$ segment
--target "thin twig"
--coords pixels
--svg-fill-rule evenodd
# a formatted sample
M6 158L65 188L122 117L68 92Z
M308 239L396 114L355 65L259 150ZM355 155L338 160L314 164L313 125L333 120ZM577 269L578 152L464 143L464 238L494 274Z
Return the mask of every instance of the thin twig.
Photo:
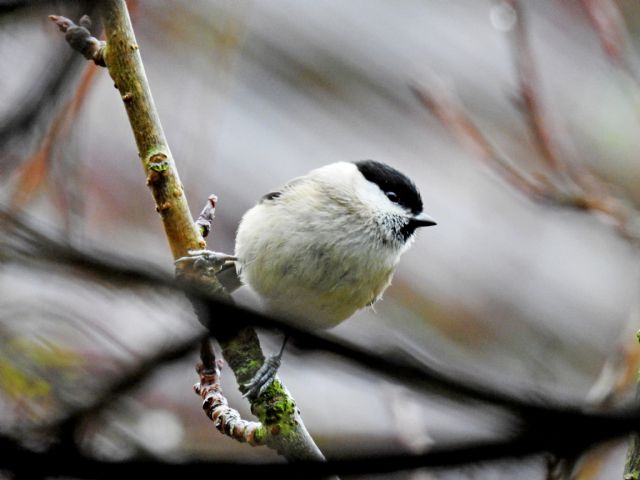
M223 361L215 359L215 355L208 339L203 339L201 349L201 355L202 363L197 365L196 370L201 381L194 385L194 392L203 398L203 409L209 418L213 421L216 428L222 433L243 443L247 443L253 446L262 445L266 436L266 430L263 423L243 420L238 411L230 407L226 398L222 393L220 382L220 373Z
M514 10L516 19L511 33L513 58L518 79L521 109L526 118L535 143L551 173L556 177L548 193L548 198L553 198L555 203L560 206L604 214L617 231L626 239L633 243L640 243L640 233L633 223L638 217L638 212L627 199L615 194L609 184L594 170L584 163L577 163L561 156L552 134L552 129L540 99L538 78L529 41L521 0L506 0Z
M532 54L527 37L526 24L523 17L524 13L518 0L506 0L514 11L516 20L511 31L514 61L519 84L519 92L523 111L528 121L529 126L544 160L552 171L560 172L566 170L566 163L557 155L556 148L552 139L548 123L536 90L537 77Z
M30 202L43 185L49 171L53 149L56 143L69 129L76 117L91 86L97 70L96 65L88 64L85 69L76 92L74 96L54 119L37 152L22 164L14 190L11 207L14 211L22 208Z
M89 30L92 23L88 15L83 15L76 25L70 18L54 15L49 15L49 19L57 25L61 32L65 33L65 38L67 42L72 48L82 54L87 60L93 60L95 64L103 67L106 66L103 54L106 43L91 35Z
M434 79L427 85L410 87L412 91L421 104L435 115L440 121L457 139L464 146L472 153L481 159L514 188L536 201L549 200L548 188L541 177L535 180L526 176L513 166L487 139L464 110L459 101L443 83Z
M199 226L201 235L206 238L212 229L213 221L215 217L215 211L218 199L217 195L211 194L208 198L206 203L198 217L195 224Z
M583 5L596 32L603 48L609 59L640 87L640 73L632 42L621 11L614 0L582 0Z

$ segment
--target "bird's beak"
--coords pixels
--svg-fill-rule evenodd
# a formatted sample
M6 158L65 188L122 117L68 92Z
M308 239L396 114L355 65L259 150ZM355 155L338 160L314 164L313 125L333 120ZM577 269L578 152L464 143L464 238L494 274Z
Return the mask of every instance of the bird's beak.
M418 214L410 217L410 223L416 228L437 225L437 222L430 216L423 212Z

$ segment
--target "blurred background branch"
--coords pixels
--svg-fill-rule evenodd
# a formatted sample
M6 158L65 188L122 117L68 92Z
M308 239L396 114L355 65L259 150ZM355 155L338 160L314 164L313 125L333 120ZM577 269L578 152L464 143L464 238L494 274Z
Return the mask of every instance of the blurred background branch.
M514 101L525 118L531 137L538 152L539 163L533 174L523 171L513 159L505 158L489 141L475 124L448 86L441 80L432 78L428 84L411 88L421 104L436 116L445 127L464 145L483 160L511 186L532 200L546 204L599 214L627 240L636 247L640 239L638 224L639 212L631 200L615 189L583 161L560 151L558 137L562 134L552 126L539 95L539 80L528 37L526 18L522 1L509 0L495 4L512 20L509 30L512 56L518 82L518 96ZM633 331L639 327L636 315L630 315L629 326L623 330L618 351L609 356L589 395L590 403L604 409L624 397L635 380L640 362L640 350ZM596 2L585 0L583 4L606 52L612 63L637 82L636 68L637 56L633 52L622 16L614 1ZM596 460L606 453L607 448L598 448L590 452L586 458L561 459L549 462L548 479L577 478L587 480L595 477L602 465L602 461ZM638 471L636 463L640 457L636 452L640 444L633 438L628 456L626 472Z

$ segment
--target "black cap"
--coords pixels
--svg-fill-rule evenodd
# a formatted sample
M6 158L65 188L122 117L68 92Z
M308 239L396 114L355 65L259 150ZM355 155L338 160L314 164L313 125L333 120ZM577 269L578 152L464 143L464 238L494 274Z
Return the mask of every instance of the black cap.
M406 208L412 213L416 215L422 212L423 206L421 197L415 185L408 177L389 165L381 162L370 160L361 160L354 163L363 176L371 182L376 184L386 195L394 194L393 201Z

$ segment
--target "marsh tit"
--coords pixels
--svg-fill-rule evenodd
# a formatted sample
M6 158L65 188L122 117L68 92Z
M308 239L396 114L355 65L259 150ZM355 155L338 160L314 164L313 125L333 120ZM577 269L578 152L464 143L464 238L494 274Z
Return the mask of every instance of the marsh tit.
M422 199L414 183L399 171L381 162L366 160L352 163L340 162L324 166L292 180L279 189L262 197L259 203L245 213L238 228L235 246L236 268L242 283L249 285L262 299L268 312L306 329L326 329L335 326L359 310L376 302L389 285L401 255L413 242L416 229L437 224L423 209ZM269 360L247 388L250 396L258 395L274 375L282 353Z

